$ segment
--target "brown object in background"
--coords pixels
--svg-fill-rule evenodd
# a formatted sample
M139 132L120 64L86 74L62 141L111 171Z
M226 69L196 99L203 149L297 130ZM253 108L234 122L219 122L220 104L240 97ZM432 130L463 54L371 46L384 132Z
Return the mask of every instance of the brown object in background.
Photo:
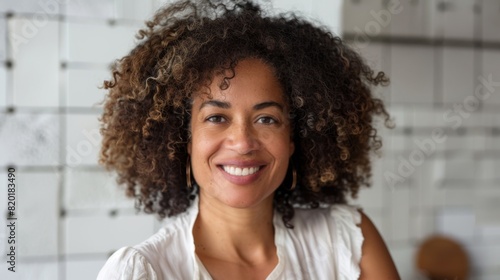
M420 246L417 256L417 267L422 274L426 275L429 279L436 280L463 280L468 279L469 271L469 262L467 254L459 243L445 236L432 236L425 240Z

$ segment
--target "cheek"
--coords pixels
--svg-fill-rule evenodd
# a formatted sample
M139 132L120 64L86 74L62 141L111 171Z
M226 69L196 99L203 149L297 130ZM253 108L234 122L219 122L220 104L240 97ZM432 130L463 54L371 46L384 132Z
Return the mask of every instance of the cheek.
M206 130L200 129L192 133L191 144L191 158L197 162L194 164L199 164L206 163L211 155L216 151L220 141L218 136L210 133Z

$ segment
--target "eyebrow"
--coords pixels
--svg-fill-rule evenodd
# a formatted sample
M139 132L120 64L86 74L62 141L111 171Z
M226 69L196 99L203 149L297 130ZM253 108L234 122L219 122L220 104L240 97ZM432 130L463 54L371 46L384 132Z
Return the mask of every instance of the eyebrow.
M231 105L230 103L216 100L210 100L203 102L200 106L199 110L200 110L206 106L212 106L224 109L228 109L232 106ZM270 107L276 107L282 111L284 110L284 106L281 104L277 102L273 101L269 101L265 102L259 103L253 106L253 110L258 111L256 110L261 110Z
M207 106L211 106L218 107L224 109L228 109L231 107L230 103L221 101L213 100L209 100L204 102L200 105L199 110Z

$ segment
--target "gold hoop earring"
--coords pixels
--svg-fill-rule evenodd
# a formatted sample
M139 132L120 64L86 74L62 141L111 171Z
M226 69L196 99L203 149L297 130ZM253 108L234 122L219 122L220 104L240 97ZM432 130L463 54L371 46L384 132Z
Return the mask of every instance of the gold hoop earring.
M296 186L297 182L297 173L295 168L293 165L292 170L292 184L290 188L290 191L294 190Z
M188 155L186 165L186 182L188 189L190 189L192 188L191 173L191 169L190 158Z

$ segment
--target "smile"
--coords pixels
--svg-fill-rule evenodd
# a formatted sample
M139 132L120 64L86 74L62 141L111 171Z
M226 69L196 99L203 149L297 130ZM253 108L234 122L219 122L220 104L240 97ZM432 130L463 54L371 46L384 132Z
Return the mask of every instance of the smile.
M231 175L238 176L245 176L254 174L261 168L259 167L246 167L242 168L233 166L222 166L223 170L227 173Z

